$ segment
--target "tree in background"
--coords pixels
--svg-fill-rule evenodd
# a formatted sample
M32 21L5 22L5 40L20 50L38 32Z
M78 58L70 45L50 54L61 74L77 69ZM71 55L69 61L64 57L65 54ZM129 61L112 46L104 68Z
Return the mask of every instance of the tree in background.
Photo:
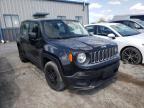
M100 18L97 22L97 23L106 22L105 18Z

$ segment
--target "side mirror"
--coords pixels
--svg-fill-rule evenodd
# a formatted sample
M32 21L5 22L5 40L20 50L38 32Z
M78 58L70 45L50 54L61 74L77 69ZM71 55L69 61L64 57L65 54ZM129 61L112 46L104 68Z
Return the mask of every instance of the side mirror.
M35 40L37 38L36 33L32 32L30 32L29 35L29 40Z
M108 37L114 39L115 39L115 35L113 34L108 34Z

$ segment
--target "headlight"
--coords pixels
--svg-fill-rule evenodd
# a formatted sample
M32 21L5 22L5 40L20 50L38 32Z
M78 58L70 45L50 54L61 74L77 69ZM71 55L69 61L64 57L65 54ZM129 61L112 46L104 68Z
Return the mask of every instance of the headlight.
M77 62L80 63L84 63L86 60L86 54L84 53L79 53L77 56Z

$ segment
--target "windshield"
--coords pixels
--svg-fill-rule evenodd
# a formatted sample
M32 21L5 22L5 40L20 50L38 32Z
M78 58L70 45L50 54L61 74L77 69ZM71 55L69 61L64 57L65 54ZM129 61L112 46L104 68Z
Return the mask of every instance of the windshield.
M129 27L122 24L114 24L116 25L111 25L111 27L115 30L121 35L126 37L127 36L131 36L139 34L139 32Z
M57 20L55 21L44 21L43 24L45 34L49 37L48 38L55 39L59 39L70 38L81 37L88 36L89 35L87 31L85 29L79 22L75 21L65 21Z

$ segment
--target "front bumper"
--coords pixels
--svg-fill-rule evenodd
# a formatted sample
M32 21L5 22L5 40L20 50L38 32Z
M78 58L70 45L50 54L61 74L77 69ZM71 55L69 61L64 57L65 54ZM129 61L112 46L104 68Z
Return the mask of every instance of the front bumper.
M65 76L65 81L67 85L71 88L76 88L84 90L91 89L92 89L99 86L108 81L112 79L113 79L113 78L116 74L118 70L119 66L119 61L118 61L116 62L115 62L112 64L102 67L98 69L87 70L83 71L76 72L74 75L70 76Z

